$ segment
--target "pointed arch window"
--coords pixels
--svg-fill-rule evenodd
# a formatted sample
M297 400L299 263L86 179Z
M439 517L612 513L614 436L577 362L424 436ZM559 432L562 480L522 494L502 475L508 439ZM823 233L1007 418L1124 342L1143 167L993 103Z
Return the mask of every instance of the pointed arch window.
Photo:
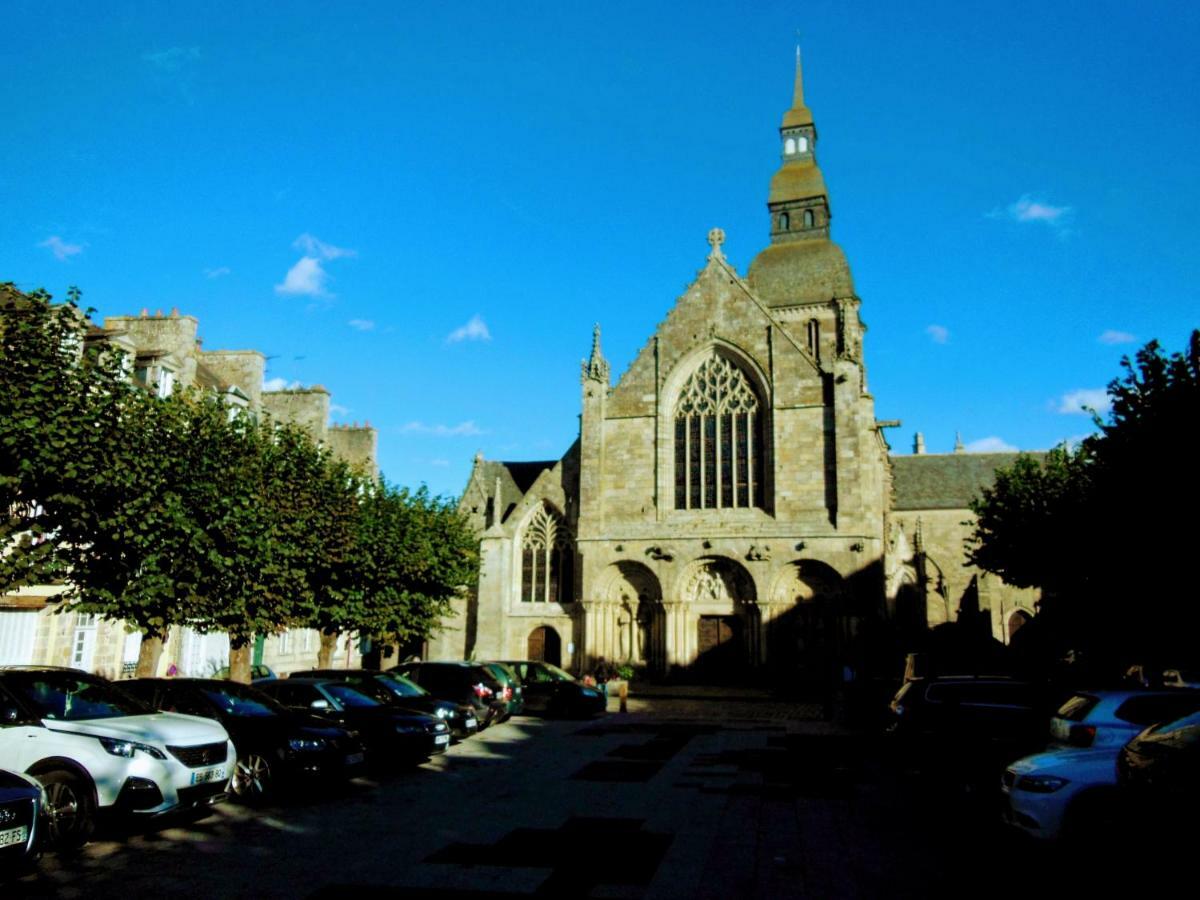
M684 384L675 407L675 503L676 509L695 509L763 507L765 468L763 430L763 403L746 373L727 357L715 352L692 373Z
M573 574L574 550L569 531L564 520L548 505L544 504L536 509L524 528L522 536L522 571L521 602L550 602L567 603L573 600L574 579Z

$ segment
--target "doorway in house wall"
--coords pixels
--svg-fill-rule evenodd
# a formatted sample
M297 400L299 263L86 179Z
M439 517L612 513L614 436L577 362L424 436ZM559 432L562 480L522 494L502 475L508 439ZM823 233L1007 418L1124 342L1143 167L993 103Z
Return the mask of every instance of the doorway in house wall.
M540 626L532 631L527 640L527 659L535 661L541 661L557 666L561 666L561 641L555 629L548 626Z

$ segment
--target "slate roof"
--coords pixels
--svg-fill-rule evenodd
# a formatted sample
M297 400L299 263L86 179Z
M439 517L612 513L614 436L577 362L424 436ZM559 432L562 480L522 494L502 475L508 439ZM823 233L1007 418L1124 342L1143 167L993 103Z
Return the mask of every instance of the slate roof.
M500 498L499 507L496 511L502 521L507 518L509 509L520 501L542 472L557 464L558 460L542 461L502 461L486 460L481 463L480 476L482 480L482 488L487 496L491 496L498 478L500 483Z
M893 473L893 510L945 509L966 509L971 499L979 495L982 489L992 486L997 468L1013 464L1018 453L965 453L907 455L890 457ZM1040 458L1040 453L1028 454Z

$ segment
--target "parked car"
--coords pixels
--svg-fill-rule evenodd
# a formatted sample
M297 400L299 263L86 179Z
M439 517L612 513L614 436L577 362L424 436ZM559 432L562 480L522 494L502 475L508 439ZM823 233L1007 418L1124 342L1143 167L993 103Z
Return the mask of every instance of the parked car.
M1062 704L1050 723L1051 746L1045 751L1021 758L1007 767L1001 783L1007 801L1005 820L1034 837L1052 840L1066 834L1089 835L1104 827L1116 814L1117 759L1122 747L1148 725L1200 710L1200 692L1171 689L1155 691L1130 690L1079 692Z
M278 677L274 671L268 666L261 664L251 666L250 670L251 680L256 682L263 680L272 680ZM214 673L213 677L217 679L228 680L230 677L230 666L223 666Z
M397 707L441 718L449 725L452 736L461 739L478 732L478 723L473 706L437 699L419 685L398 673L366 669L333 669L329 670L315 670L297 675L343 680L367 694Z
M139 679L121 683L121 687L156 709L218 720L228 732L236 749L236 765L230 781L230 793L247 802L260 801L273 793L278 783L310 778L350 778L364 767L364 749L354 733L313 716L288 710L266 694L252 687L219 679L173 679Z
M505 703L505 719L523 713L525 706L522 683L516 672L503 663L491 661L481 664L499 682L504 690L502 696Z
M556 666L545 662L524 660L520 661L502 661L504 665L516 672L523 685L526 710L550 716L585 717L605 712L606 698L598 688L585 685L567 672Z
M1183 823L1183 835L1193 836L1195 811L1200 807L1200 711L1168 723L1158 724L1146 729L1125 746L1118 757L1118 780L1134 810L1142 814L1137 817L1138 821L1157 820L1160 827L1169 828L1176 823Z
M317 714L344 727L353 729L360 735L367 749L368 761L378 764L414 764L446 751L450 741L449 727L444 721L432 716L400 710L371 697L341 680L294 676L287 679L261 683L259 688L290 709Z
M439 662L406 662L389 670L404 676L419 685L437 698L459 704L470 705L475 709L480 729L502 720L507 715L507 705L503 695L503 687L488 670L478 663L466 662Z
M1047 725L1053 706L1041 686L1004 676L944 676L905 682L889 705L888 735L896 742L895 755L933 774L969 783L995 785L1008 762L1044 746Z
M43 798L43 789L38 783L29 777L0 769L0 884L7 878L21 875L32 866L39 848Z
M141 815L154 815L186 807L207 806L225 799L235 757L233 745L221 724L185 715L158 713L100 677L76 670L41 667L7 667L0 669L0 767L32 775L46 789L47 835L57 845L79 845L91 835L98 810L115 810Z

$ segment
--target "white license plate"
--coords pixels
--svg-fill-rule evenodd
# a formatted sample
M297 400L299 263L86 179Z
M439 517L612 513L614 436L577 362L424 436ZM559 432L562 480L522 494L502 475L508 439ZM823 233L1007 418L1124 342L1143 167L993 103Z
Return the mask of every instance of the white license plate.
M207 783L224 779L226 770L224 766L218 766L213 768L197 771L192 773L191 782L193 785Z
M465 728L472 728L477 726L477 720L472 717L464 720Z
M347 766L357 765L363 762L366 756L361 752L345 755L344 764Z
M0 831L0 847L5 847L24 844L28 838L28 830L27 826L20 826L16 828Z
M434 736L434 743L438 745L448 744L450 740L450 734L439 734Z

